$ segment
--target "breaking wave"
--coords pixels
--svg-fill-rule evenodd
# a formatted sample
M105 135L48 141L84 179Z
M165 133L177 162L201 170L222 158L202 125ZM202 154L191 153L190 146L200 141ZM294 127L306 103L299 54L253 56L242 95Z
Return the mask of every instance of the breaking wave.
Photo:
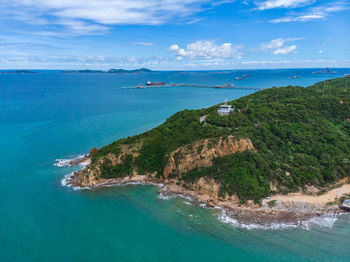
M72 166L74 162L77 162L87 157L85 156L87 155L80 155L74 158L68 159L56 159L54 164L52 165L59 167L68 167ZM85 167L89 163L86 161L78 163L80 166Z
M221 208L221 212L218 216L219 221L226 223L234 227L243 229L252 230L282 230L295 228L299 228L307 230L310 230L310 227L315 226L315 225L320 227L327 228L332 228L337 220L343 214L325 214L321 216L314 217L308 220L296 223L273 223L266 225L259 224L253 223L245 223L241 222L230 216L228 212Z
M316 225L320 227L327 228L333 228L334 225L340 216L344 214L325 214L321 216L314 217L304 222L302 222L302 226L303 225L305 229L309 230L311 226Z
M61 181L61 185L66 187L70 187L74 190L89 189L91 188L89 187L84 187L72 186L71 181L72 177L74 174L74 172L70 173L64 176L62 180Z

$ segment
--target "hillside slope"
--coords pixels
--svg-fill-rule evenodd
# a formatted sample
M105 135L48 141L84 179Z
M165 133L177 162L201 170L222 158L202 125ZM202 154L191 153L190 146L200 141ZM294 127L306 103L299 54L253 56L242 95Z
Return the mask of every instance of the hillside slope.
M177 113L167 119L165 123L145 133L119 140L100 149L92 158L91 165L74 175L73 184L83 186L92 186L112 178L120 178L128 176L143 175L174 180L179 185L186 187L191 186L204 178L220 186L216 193L221 197L237 196L242 201L250 199L257 201L264 197L273 193L285 193L298 191L310 183L321 189L344 177L350 176L350 87L346 89L346 80L350 81L350 77L321 82L306 88L294 86L266 89L228 103L236 109L227 116L221 116L217 114L218 105L199 110L185 110Z

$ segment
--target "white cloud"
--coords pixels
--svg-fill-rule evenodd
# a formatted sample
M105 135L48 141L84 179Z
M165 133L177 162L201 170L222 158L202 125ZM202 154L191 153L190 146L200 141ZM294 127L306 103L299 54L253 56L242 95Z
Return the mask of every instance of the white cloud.
M133 42L133 44L137 45L146 46L152 46L155 44L151 42L135 41L137 42Z
M283 45L287 40L287 39L278 38L278 39L271 40L269 43L263 43L261 46L261 47L263 50L270 49L274 49L282 47Z
M270 20L271 23L276 23L297 22L308 22L308 21L324 19L332 13L334 12L338 12L350 9L350 7L349 3L345 2L333 2L331 3L326 5L315 7L310 8L306 11L302 13L293 13L293 15L291 15L284 17Z
M287 17L276 19L270 20L270 22L274 23L278 23L295 22L306 22L312 20L316 20L325 18L325 15L320 13L321 14L312 14L304 15L293 17Z
M189 22L189 23L198 21L196 14L215 5L223 4L227 1L214 0L216 1L203 0L127 0L49 0L0 0L2 10L0 10L0 19L10 19L20 21L29 24L33 24L32 20L43 25L59 25L71 29L74 33L76 29L83 34L83 29L80 25L85 25L92 24L95 28L88 28L85 33L94 32L101 26L101 31L106 32L106 26L127 24L138 25L157 25L175 21ZM81 23L77 29L77 24L68 24L73 21ZM4 17L3 13L5 13L7 18Z
M318 53L321 54L323 53L323 50L319 50Z
M272 52L274 55L283 54L288 54L292 52L296 53L297 46L295 45L285 46L286 41L287 42L301 40L305 38L279 38L277 39L272 40L268 43L265 43L261 44L261 50L272 50Z
M292 64L300 66L300 67L308 67L310 63L311 64L315 65L319 65L319 66L325 63L336 63L339 61L335 60L328 60L320 59L316 60L300 59L295 59L291 60L258 60L242 61L241 64L248 65L277 65L277 69L280 66L286 64L284 65ZM343 62L348 63L349 61L344 60ZM305 64L309 64L306 66L305 65Z
M284 48L279 48L274 51L273 52L274 55L281 54L288 54L296 50L297 46L296 48L296 45L290 45L292 46L282 47Z
M217 45L211 41L197 41L187 45L186 48L181 48L176 44L171 45L169 48L171 51L175 52L178 60L182 60L182 58L186 57L190 59L201 59L203 60L216 59L220 58L221 59L231 58L242 59L242 53L240 52L241 46L234 46L230 43L225 43L221 45Z
M256 2L257 8L257 9L261 10L265 10L277 8L285 8L298 7L307 5L311 4L315 2L314 0L267 0L263 1L260 1Z
M173 51L176 51L180 49L180 47L176 44L172 44L174 45L171 45L169 49Z

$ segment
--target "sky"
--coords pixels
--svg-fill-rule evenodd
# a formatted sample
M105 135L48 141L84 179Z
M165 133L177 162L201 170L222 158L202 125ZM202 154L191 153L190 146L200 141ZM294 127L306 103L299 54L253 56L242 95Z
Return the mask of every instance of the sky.
M130 69L144 67L156 70L188 70L286 68L331 68L350 67L350 0L332 0L217 0L212 1L202 0L0 0L0 69L100 69L121 68Z

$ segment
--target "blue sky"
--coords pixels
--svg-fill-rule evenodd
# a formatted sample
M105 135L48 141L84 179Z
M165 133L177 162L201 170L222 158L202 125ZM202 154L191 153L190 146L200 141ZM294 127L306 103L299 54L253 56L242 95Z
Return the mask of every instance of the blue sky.
M86 69L132 68L145 67L158 70L187 70L265 68L328 67L350 67L350 0L333 1L318 0L249 0L241 1L221 0L215 1L195 0L53 0L0 0L0 69Z

